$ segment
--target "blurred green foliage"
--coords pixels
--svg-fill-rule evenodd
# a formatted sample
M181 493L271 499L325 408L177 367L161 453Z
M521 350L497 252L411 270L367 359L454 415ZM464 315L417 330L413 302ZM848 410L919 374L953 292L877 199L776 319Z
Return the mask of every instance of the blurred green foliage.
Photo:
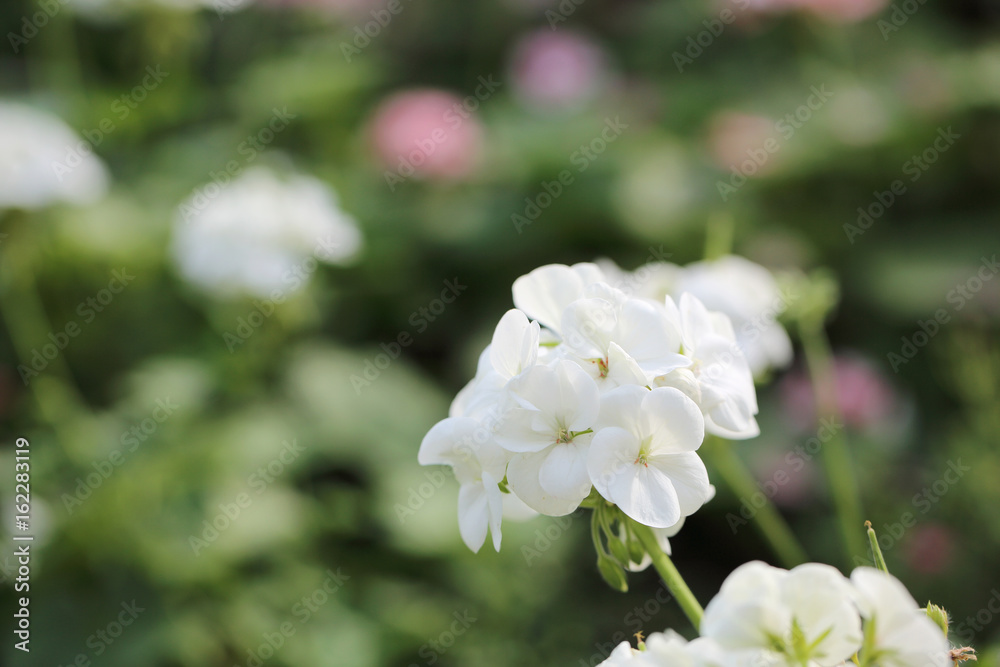
M21 51L1 50L0 79L5 95L49 107L81 133L112 117L116 127L95 148L114 176L110 194L92 207L2 213L0 251L3 327L0 333L0 490L5 508L12 494L13 441L30 438L36 531L31 593L35 643L28 657L3 646L9 664L69 665L82 653L96 665L247 666L286 622L293 630L265 665L592 665L631 632L689 627L651 572L631 576L628 594L613 593L599 578L585 520L506 523L502 553L469 554L457 535L454 481L415 464L419 441L475 369L475 359L510 300L511 281L538 265L608 257L632 269L660 247L681 264L703 256L707 220L721 214L735 221L734 251L776 268L828 267L840 282L841 302L829 326L835 347L864 354L885 374L905 409L887 429L850 432L866 513L886 540L907 511L935 531L930 547L908 528L885 551L889 566L916 594L950 610L954 626L982 612L1000 585L1000 411L999 282L989 282L896 374L886 357L912 335L999 246L1000 14L985 0L926 5L886 41L874 16L846 26L799 14L764 16L728 28L681 73L673 59L720 9L704 2L584 2L555 29L586 32L606 49L615 81L592 102L571 110L539 113L518 104L509 87L511 45L526 31L548 27L543 7L450 1L411 4L350 63L340 47L363 22L307 7L256 6L231 14L144 6L107 21L79 18L68 2ZM298 116L256 160L301 169L330 182L363 230L367 248L354 266L322 269L232 353L221 336L255 308L249 300L215 301L181 282L166 252L177 205L235 156L240 142L266 124L276 106ZM382 97L399 88L434 86L465 96L489 73L505 83L476 113L486 130L484 166L459 184L409 180L391 192L370 149L368 118ZM731 174L710 159L713 122L726 112L781 119L824 83L835 95L781 146L780 162L723 202L716 184ZM772 555L750 527L733 535L726 518L740 503L720 485L720 493L672 541L677 564L703 602L736 564ZM137 277L41 375L25 386L15 369L123 266ZM571 163L571 155L618 115L630 127L520 234L510 218ZM768 467L810 436L790 427L776 383L761 389L761 437L739 447L764 480ZM834 561L841 551L821 474L802 499L783 508L814 560ZM961 136L862 236L848 240L847 225L949 126ZM415 340L371 385L356 391L349 380L404 330ZM455 277L469 288L419 334L409 319ZM170 75L123 119L113 105L157 65ZM917 497L959 459L972 470L924 510ZM196 554L191 541L242 495L250 504ZM125 459L78 506L64 501L116 451ZM18 32L40 5L18 0L0 7L3 33ZM133 601L144 610L111 645L92 638ZM178 406L131 450L122 438L153 415L158 399ZM303 449L261 488L259 469L277 461L285 441ZM984 652L1000 635L992 616L966 637ZM320 596L331 572L348 576L334 592Z

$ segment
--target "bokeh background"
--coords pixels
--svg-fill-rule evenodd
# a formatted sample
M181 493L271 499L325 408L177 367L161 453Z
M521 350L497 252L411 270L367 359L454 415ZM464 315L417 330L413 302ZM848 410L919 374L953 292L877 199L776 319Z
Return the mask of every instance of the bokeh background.
M471 375L518 276L541 264L608 258L631 270L659 252L684 265L724 246L780 272L827 268L841 291L827 329L838 357L838 391L867 516L883 536L889 567L916 595L945 606L981 654L980 664L999 665L1000 543L1000 278L956 298L999 249L1000 9L989 1L804 0L632 1L574 0L259 0L253 4L138 0L10 0L0 6L0 165L0 453L4 559L11 550L14 440L31 440L33 497L32 653L23 655L4 639L4 664L207 666L593 665L625 634L688 626L651 571L631 576L629 593L612 592L598 576L585 517L505 523L503 551L471 554L458 538L455 481L415 463L420 439ZM340 218L342 259L308 263L311 247L288 252L307 271L271 305L225 281L227 266L260 260L243 282L268 285L266 261L241 246L239 234L198 237L200 211L213 202L247 220L309 218L316 187L337 192L314 206ZM704 603L736 564L773 555L752 527L729 528L741 500L719 483L719 493L672 541L676 563ZM817 432L798 347L795 362L760 385L762 436L739 445L740 454L762 482L789 466L787 457ZM772 495L815 560L845 565L822 468L812 459ZM950 318L904 364L889 358L942 308ZM80 329L35 376L18 371L72 322ZM3 609L13 608L13 559L3 560ZM230 166L261 180L227 187L221 174ZM114 628L123 604L142 608L128 627ZM437 302L448 280L464 286L452 303ZM302 188L268 200L268 192L297 177ZM952 463L963 467L957 483L942 482ZM397 358L378 357L405 333ZM55 164L79 161L63 181Z

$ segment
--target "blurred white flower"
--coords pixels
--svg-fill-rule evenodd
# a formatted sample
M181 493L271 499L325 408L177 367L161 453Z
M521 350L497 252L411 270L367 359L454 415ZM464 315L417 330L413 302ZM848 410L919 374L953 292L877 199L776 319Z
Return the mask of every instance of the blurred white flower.
M948 667L953 663L949 658L949 644L943 632L920 608L901 582L890 575L869 567L859 567L851 574L851 582L857 593L857 603L865 620L867 640L862 654L863 664L877 664L881 667Z
M208 291L221 296L244 294L261 297L281 297L304 286L319 262L330 264L342 263L358 252L362 239L354 220L340 209L334 192L318 179L300 175L282 179L269 170L257 167L249 170L226 186L210 183L181 205L175 222L172 252L179 271L184 278Z
M808 563L787 571L755 561L737 568L724 582L719 593L706 607L700 630L703 636L713 639L727 651L760 651L766 653L764 663L789 667L808 664L820 667L831 667L851 658L862 645L861 624L848 581L839 571L827 565Z
M781 368L788 365L793 357L790 339L777 318L789 305L771 273L764 267L738 256L726 256L716 259L693 263L685 267L676 286L675 296L688 292L694 295L710 310L724 313L731 320L736 339L755 376L770 368Z
M89 204L101 198L107 189L109 179L105 166L92 152L92 147L58 118L42 110L16 103L0 102L0 208L38 209L54 203Z

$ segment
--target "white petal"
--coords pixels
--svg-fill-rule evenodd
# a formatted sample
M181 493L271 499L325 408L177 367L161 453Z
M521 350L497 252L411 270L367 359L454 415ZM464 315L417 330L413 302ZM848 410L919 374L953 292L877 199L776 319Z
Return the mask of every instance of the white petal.
M580 500L569 499L557 496L546 491L542 487L539 480L541 466L545 458L545 452L540 453L518 454L513 457L508 467L507 476L510 489L515 494L527 505L537 512L551 516L562 516L573 512L579 505Z
M665 528L676 524L681 517L680 504L672 480L660 470L651 465L647 467L640 463L627 468L612 478L608 488L611 500L628 516L645 525L655 528Z
M576 436L573 442L556 445L546 452L539 471L539 483L546 492L571 502L575 499L578 504L590 493L591 485L586 463L591 435Z
M477 553L484 543L489 522L489 506L486 490L482 482L463 484L459 491L458 517L461 537L470 550Z
M652 437L649 447L650 453L655 456L695 451L699 448L704 440L704 419L700 409L692 400L679 390L671 387L659 387L645 393L641 408L641 430L643 435Z
M633 468L641 446L640 440L633 432L611 425L596 432L591 442L587 459L587 468L593 485L604 498L612 501L610 487L615 477Z
M617 323L616 309L612 303L602 299L579 299L571 303L564 310L561 322L564 344L574 353L584 359L605 358Z
M563 311L572 302L581 297L585 286L582 277L569 266L554 264L537 268L526 275L519 277L513 284L513 300L516 307L556 332L560 331Z
M595 425L595 430L613 426L625 429L639 436L638 426L641 418L643 398L650 392L645 387L634 385L624 385L602 395L600 412Z
M483 482L487 502L488 518L489 525L495 550L499 553L501 544L501 525L503 514L503 504L502 497L503 495L498 486L499 481L491 476L488 472L483 472Z
M698 455L692 451L683 453L652 457L648 459L650 468L655 467L670 479L679 502L680 511L682 516L689 516L710 500L714 493L704 464Z
M521 311L512 308L503 316L495 329L490 348L490 357L493 368L502 376L508 379L518 375L522 370L535 364L538 354L539 330L537 322L531 323Z

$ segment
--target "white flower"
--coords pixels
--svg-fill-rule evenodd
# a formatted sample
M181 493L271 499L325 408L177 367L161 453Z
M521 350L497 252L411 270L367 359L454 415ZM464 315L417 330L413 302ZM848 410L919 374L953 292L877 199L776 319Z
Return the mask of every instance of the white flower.
M723 313L709 313L703 304L694 296L688 293L681 295L678 316L682 324L683 354L693 362L686 368L682 368L655 379L658 386L672 386L682 390L697 403L704 413L707 432L730 439L744 439L759 436L759 428L755 419L758 409L752 373L735 340L729 319ZM678 311L671 298L667 296L665 304L668 311Z
M600 397L596 384L580 367L569 361L559 360L552 367L533 366L511 381L507 388L518 405L505 413L497 429L496 443L514 454L507 470L508 481L512 491L532 509L551 516L561 516L574 511L589 493L591 485L587 469L587 455L592 435L589 431L598 413Z
M680 354L681 339L678 322L671 318L666 308L655 302L628 297L625 293L597 282L585 290L585 297L569 304L563 312L562 323L563 343L568 353L580 361L602 385L605 390L629 384L648 385L654 378L690 364L690 360Z
M690 264L684 268L675 288L674 296L678 297L685 292L693 294L710 309L724 313L731 319L737 340L754 374L759 374L770 368L783 368L792 360L792 346L785 329L775 320L788 306L771 273L763 267L741 257L726 256L718 259Z
M322 182L307 176L296 176L283 180L269 170L259 167L248 170L228 185L207 184L180 206L174 230L173 254L181 275L208 291L224 296L246 293L254 296L275 298L300 289L320 262L341 263L356 253L361 244L361 237L353 219L339 209L335 193Z
M636 659L640 654L637 650L633 649L631 645L628 641L623 641L615 647L613 651L609 654L608 658L599 664L599 667L626 667L630 665L634 666L639 664Z
M712 496L712 490L704 464L695 452L704 440L704 420L698 405L675 388L649 389L629 384L603 394L600 412L587 462L589 473L595 488L606 499L616 504L628 517L653 528L667 528L675 525L683 517L692 514Z
M806 662L822 667L837 665L850 658L861 646L862 638L860 618L853 602L848 581L835 569L825 565L809 563L788 571L772 567L760 562L750 562L736 569L724 582L719 594L706 607L701 626L701 634L714 640L725 649L731 651L762 651L769 664L796 667Z
M472 418L447 418L435 424L423 439L418 455L420 465L450 465L460 485L458 501L459 530L463 540L472 551L478 552L485 540L488 528L492 535L494 548L499 551L501 543L501 525L504 509L499 483L503 479L507 461L506 453L493 442L489 430Z
M108 187L108 174L103 164L92 152L92 147L58 118L44 111L19 104L0 101L0 208L38 209L54 203L89 204L101 198Z
M512 292L515 306L559 335L564 310L571 303L583 297L585 288L594 283L604 281L605 277L597 265L590 263L581 263L571 266L553 264L540 267L514 281Z
M646 667L735 667L736 663L711 639L699 638L689 642L671 629L661 633L652 633L645 641L645 647L643 651L634 650L628 642L621 642L601 665L608 667L619 667L623 666Z
M490 347L490 361L495 371L502 377L509 380L537 363L539 349L539 326L537 322L529 322L523 312L513 309L506 312L496 327Z
M854 570L851 576L851 582L857 593L857 601L866 624L866 635L871 634L862 657L864 664L876 664L880 667L950 667L949 646L947 639L939 627L919 609L916 602L903 585L896 578L872 568L862 567Z

